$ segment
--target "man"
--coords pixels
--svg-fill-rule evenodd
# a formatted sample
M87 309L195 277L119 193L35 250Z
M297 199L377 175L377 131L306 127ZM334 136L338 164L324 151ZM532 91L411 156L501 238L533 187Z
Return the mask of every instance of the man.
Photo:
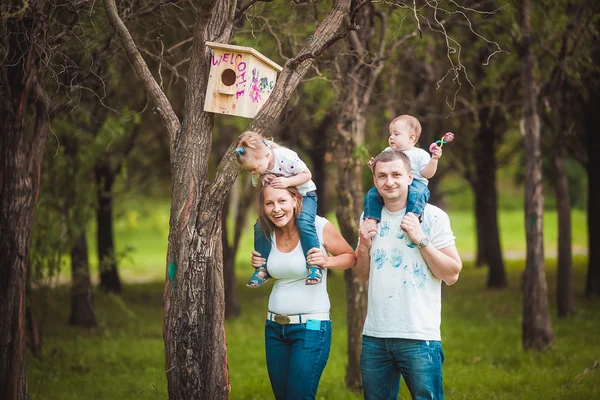
M397 399L400 387L400 376L404 378L413 399L443 399L442 374L443 355L440 332L441 312L441 282L451 285L457 281L462 264L455 245L447 214L435 206L427 205L424 210L422 225L413 213L405 214L408 187L412 181L410 161L404 153L393 150L381 152L372 163L375 185L384 201L381 223L375 228L362 225L359 231L359 243L356 251L357 263L354 269L360 280L369 280L368 310L363 332L361 364L365 400L387 399Z

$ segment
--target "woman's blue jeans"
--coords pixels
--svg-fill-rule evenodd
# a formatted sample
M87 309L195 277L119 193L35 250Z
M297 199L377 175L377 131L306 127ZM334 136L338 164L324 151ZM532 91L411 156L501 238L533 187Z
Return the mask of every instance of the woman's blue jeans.
M444 355L440 341L431 341L388 338L378 338L362 335L361 367L363 383L363 392L365 400L397 400L400 387L400 378L403 377L413 399L429 399L440 400L444 398L442 382L442 366Z
M313 248L320 248L320 242L316 231L315 224L318 202L316 191L312 191L307 193L303 198L302 213L296 218L301 245L306 257L309 250ZM266 261L271 251L271 243L260 227L257 221L254 227L254 248Z
M313 320L303 324L296 324L280 325L273 321L266 320L265 329L265 340L267 368L271 384L276 400L296 400L315 399L319 382L329 356L331 341L331 321L317 321Z
M413 181L409 187L407 199L406 213L411 212L418 216L422 214L427 203L430 197L430 192L426 184L413 178ZM384 205L383 199L378 192L376 187L371 188L364 198L364 219L371 218L381 222L381 211Z

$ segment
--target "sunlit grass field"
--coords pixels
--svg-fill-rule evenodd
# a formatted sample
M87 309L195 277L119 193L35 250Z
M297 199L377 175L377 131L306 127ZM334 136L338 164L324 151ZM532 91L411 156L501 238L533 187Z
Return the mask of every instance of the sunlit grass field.
M523 212L507 206L499 215L502 246L506 259L509 287L504 290L490 291L485 289L486 268L474 268L472 261L467 261L457 285L444 288L442 334L445 354L444 379L446 399L585 399L600 398L600 368L591 368L600 357L600 341L597 336L600 325L600 299L586 299L583 294L587 261L587 233L585 212L577 209L572 212L573 251L582 254L575 257L575 285L577 314L565 320L556 318L554 291L556 276L555 255L557 239L557 213L549 209L544 215L544 239L548 260L546 264L553 326L557 341L553 349L541 354L523 351L521 345L522 294L519 289L519 279L524 266L525 237ZM70 295L68 284L52 288L43 286L30 297L43 334L44 351L40 360L30 356L28 360L29 391L32 399L167 399L162 330L162 299L170 203L165 199L143 199L132 197L119 202L115 224L117 249L120 254L120 275L126 283L122 295L94 294L99 326L91 331L68 326ZM242 307L242 316L226 322L227 340L232 399L273 399L265 365L263 331L270 284L254 291L243 286L251 271L247 256L251 247L251 225L245 231L237 258L238 297ZM343 276L338 273L328 281L334 322L331 354L319 388L317 399L362 399L361 395L350 393L345 388L346 349L345 298ZM474 222L472 212L460 206L462 198L449 201L449 212L459 251L465 260L472 260L475 251ZM90 260L96 277L95 248L90 245ZM408 392L403 386L400 399L410 399ZM69 280L68 268L63 268L63 280Z
M585 256L577 256L576 260L575 281L577 312L575 316L562 320L556 317L554 296L555 278L555 264L551 260L547 264L553 328L556 336L556 343L553 349L545 353L523 352L520 341L522 304L518 281L524 262L515 260L507 262L509 288L492 292L484 289L486 271L467 262L457 285L444 288L442 333L445 354L444 379L446 399L587 399L600 398L600 369L589 369L600 356L600 342L597 335L600 324L600 299L587 299L582 296L587 262ZM96 293L95 298L99 327L89 331L68 326L69 290L64 286L36 295L33 303L38 313L44 338L44 355L39 359L29 356L29 388L32 399L167 399L162 332L162 282L150 283L127 284L121 296ZM242 280L246 275L239 273L238 291L243 316L226 322L227 340L232 399L272 399L265 363L263 335L264 317L270 287L253 290L244 288ZM348 392L344 386L346 355L345 299L343 277L338 273L329 282L334 328L331 354L318 391L318 399L359 399L363 397ZM400 399L410 399L403 385Z

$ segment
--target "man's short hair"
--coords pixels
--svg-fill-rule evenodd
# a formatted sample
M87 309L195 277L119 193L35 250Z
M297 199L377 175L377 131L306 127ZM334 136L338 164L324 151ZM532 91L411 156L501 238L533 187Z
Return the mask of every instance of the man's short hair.
M403 152L392 149L388 149L390 150L385 150L381 152L375 157L372 166L372 171L374 176L376 168L378 162L387 162L394 161L399 159L403 161L406 168L407 172L411 172L411 166L409 157Z

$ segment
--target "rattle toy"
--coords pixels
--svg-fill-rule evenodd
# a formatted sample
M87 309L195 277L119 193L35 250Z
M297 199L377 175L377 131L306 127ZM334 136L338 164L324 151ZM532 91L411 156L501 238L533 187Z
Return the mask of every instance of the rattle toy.
M452 142L454 139L454 135L452 132L448 132L446 133L445 133L441 140L439 140L433 143L429 146L429 151L433 153L436 150L442 147L444 144Z

